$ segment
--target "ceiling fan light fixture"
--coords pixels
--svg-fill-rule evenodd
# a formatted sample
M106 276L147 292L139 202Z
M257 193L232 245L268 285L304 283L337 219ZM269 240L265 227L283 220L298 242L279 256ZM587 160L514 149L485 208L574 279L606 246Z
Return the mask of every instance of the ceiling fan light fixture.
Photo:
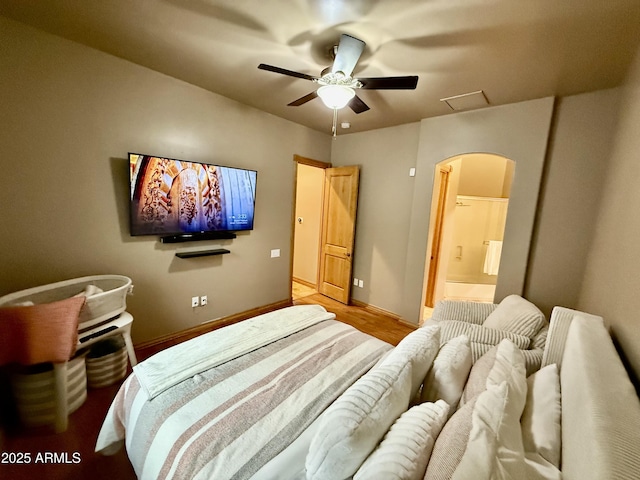
M343 85L323 85L316 92L326 106L331 109L341 109L345 107L355 95L355 91L351 88Z

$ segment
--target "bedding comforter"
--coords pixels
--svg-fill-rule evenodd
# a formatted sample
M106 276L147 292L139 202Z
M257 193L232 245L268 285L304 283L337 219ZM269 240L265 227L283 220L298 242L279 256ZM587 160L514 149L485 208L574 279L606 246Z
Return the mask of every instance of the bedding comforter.
M324 320L195 375L150 398L134 373L125 381L109 409L97 442L96 451L112 454L124 443L136 474L142 479L174 478L233 479L249 478L293 441L350 385L367 371L392 347L388 344L335 320Z

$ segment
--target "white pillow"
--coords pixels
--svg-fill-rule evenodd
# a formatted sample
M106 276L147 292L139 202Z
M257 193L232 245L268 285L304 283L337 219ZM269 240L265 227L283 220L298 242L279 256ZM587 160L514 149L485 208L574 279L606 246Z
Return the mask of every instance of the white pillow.
M441 399L451 406L449 417L453 413L458 404L472 365L470 344L469 339L465 334L447 342L441 347L424 381L420 398L421 402L434 402Z
M353 480L362 480L376 478L387 480L422 480L435 442L448 417L449 405L442 400L435 403L425 403L416 406L401 415L391 427L380 444L366 460L354 476Z
M527 396L527 385L523 353L510 341L505 339L497 346L494 362L486 379L486 389L477 399L472 417L472 429L465 453L452 479L472 478L476 479L491 478L510 478L517 479L526 478L525 472L524 449L520 422Z
M498 306L486 319L483 324L484 327L503 330L522 335L531 338L543 327L546 322L544 314L532 303L518 295L510 295L503 299Z
M445 425L436 441L426 472L424 480L454 479L459 480L475 480L509 478L516 480L526 479L524 453L519 420L520 415L514 407L525 400L519 397L518 389L510 388L509 383L515 381L526 384L526 379L516 380L513 376L509 381L505 380L499 385L492 385L472 398L463 406L457 410Z
M525 458L526 480L562 480L562 474L560 470L538 454L525 452Z
M537 453L558 469L560 465L561 439L561 402L559 372L556 364L549 364L527 378L527 398L521 421L524 449L526 453Z
M518 381L514 386L520 390L522 399L522 409L526 400L526 371L523 352L508 339L504 339L497 346L493 348L477 361L472 367L460 401L460 406L467 402L472 398L482 392L490 385L497 385L504 381L515 377Z
M393 363L404 361L408 358L412 366L412 375L411 398L415 396L423 382L426 375L429 370L440 347L440 326L436 325L431 325L416 329L405 337L399 343L389 355L381 364Z
M518 412L517 405L524 402L524 398L519 398L517 390L511 388L508 381L504 381L499 385L490 385L476 400L472 415L472 426L465 452L452 477L453 480L514 479L527 479L522 440L522 435L519 421L522 410Z
M371 370L349 387L323 414L319 421L318 429L312 440L306 459L306 476L308 480L344 479L354 474L380 441L391 425L408 407L411 390L411 362L386 363Z
M487 377L486 384L487 389L490 385L499 385L505 380L509 381L509 387L516 390L518 403L517 407L519 411L518 419L522 413L526 401L527 387L526 373L523 353L510 341L505 338L498 346L496 352L495 361Z

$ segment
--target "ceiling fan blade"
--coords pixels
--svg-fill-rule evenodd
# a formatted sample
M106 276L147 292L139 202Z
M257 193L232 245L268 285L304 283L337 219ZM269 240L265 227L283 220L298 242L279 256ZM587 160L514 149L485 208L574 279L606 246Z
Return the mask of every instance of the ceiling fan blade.
M343 72L346 76L350 76L364 49L365 42L356 38L346 34L342 34L340 40L335 58L332 67L332 72L335 73L339 71Z
M316 91L315 90L310 93L288 104L288 106L299 106L304 104L314 99L318 96Z
M403 76L401 77L385 77L357 78L362 84L362 89L406 89L411 90L416 88L418 80L418 76Z
M371 108L356 95L353 98L348 104L349 107L357 114L362 113L370 109Z
M302 73L289 70L274 66L265 64L261 64L257 67L260 69L277 73L294 77L313 81L319 77L317 77Z

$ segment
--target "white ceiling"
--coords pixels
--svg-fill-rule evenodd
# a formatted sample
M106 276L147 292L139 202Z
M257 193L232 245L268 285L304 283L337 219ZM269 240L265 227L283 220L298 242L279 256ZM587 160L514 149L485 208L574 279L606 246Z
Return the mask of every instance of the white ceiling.
M95 48L317 130L330 133L332 113L317 99L296 108L286 104L316 89L316 83L257 69L260 62L316 76L332 62L327 53L344 32L363 40L368 44L354 72L355 77L419 75L417 90L358 90L358 94L372 109L356 116L348 107L339 112L339 122L351 122L349 133L405 123L452 112L440 99L482 89L492 106L555 95L568 95L620 85L640 42L640 0L186 0L1 0L0 14Z

